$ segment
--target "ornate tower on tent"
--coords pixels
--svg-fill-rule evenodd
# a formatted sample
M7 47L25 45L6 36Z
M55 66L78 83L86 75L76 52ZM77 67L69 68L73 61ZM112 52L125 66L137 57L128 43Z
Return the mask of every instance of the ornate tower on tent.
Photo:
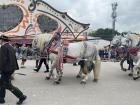
M115 34L115 24L117 16L117 14L116 10L118 5L117 2L113 2L115 3L112 3L112 16L111 14L112 20L112 25L113 33L113 37Z

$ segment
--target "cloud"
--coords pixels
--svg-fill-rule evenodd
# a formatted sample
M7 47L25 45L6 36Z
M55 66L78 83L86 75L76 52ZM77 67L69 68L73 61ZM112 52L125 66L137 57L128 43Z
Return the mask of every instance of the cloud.
M139 22L140 15L140 11L139 13L140 8L139 3L140 5L140 0L44 0L51 5L56 9L63 12L67 12L72 18L80 22L84 23L88 23L92 24L89 26L94 29L103 28L112 28L112 20L111 16L112 10L111 4L114 2L118 2L117 10L117 14L116 29L117 30L121 32L126 31L130 31L140 33L140 20Z

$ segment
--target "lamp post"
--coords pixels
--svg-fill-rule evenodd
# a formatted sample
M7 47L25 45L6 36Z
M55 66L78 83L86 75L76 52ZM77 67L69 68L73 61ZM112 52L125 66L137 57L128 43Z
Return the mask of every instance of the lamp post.
M114 37L115 34L115 24L117 16L117 14L116 10L118 5L117 2L113 2L115 3L112 3L112 13L111 18L112 16L112 28L113 32L112 33Z

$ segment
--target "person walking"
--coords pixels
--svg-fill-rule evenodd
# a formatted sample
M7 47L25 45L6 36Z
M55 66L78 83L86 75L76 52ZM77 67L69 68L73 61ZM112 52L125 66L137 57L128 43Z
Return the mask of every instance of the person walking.
M17 105L19 105L23 103L23 101L25 101L27 97L27 96L24 95L17 87L13 86L13 84L11 82L11 76L14 72L14 71L19 69L19 68L16 57L14 48L9 44L10 39L6 36L5 35L1 35L0 38L0 46L1 44L0 53L0 71L1 75L0 82L0 104L4 104L5 103L5 99L6 89L10 90L19 100L17 103Z
M25 63L27 59L27 48L25 44L23 44L21 48L21 53L22 57L21 68L25 68Z
M45 51L41 51L40 56L39 64L36 70L35 68L34 71L38 72L41 67L43 62L44 62L44 63L46 67L46 71L43 72L49 72L49 67L47 62L48 58L48 56L47 51L43 50Z
M39 53L39 49L38 48L34 48L33 50L33 54L35 61L35 68L33 69L37 69L40 58Z

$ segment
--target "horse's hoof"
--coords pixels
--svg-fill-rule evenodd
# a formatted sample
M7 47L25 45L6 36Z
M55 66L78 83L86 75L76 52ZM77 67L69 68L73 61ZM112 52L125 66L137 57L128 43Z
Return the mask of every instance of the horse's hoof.
M92 81L97 83L98 81L98 79L95 79Z
M128 69L123 69L121 70L126 72L127 70Z
M27 68L25 66L21 66L20 68Z
M12 76L11 75L11 80L15 80L16 79Z
M48 80L51 78L49 77L44 78L47 80Z
M75 63L73 63L73 66L77 66L77 64Z
M77 75L76 78L81 78L81 76L79 75Z
M60 84L60 81L55 81L54 83L56 84Z
M129 73L128 76L132 76L132 73Z
M133 80L136 80L140 77L133 77Z
M37 68L32 69L35 70L37 70Z
M80 84L84 84L85 86L86 82L87 81L81 81Z
M58 81L61 81L61 78L59 78Z

